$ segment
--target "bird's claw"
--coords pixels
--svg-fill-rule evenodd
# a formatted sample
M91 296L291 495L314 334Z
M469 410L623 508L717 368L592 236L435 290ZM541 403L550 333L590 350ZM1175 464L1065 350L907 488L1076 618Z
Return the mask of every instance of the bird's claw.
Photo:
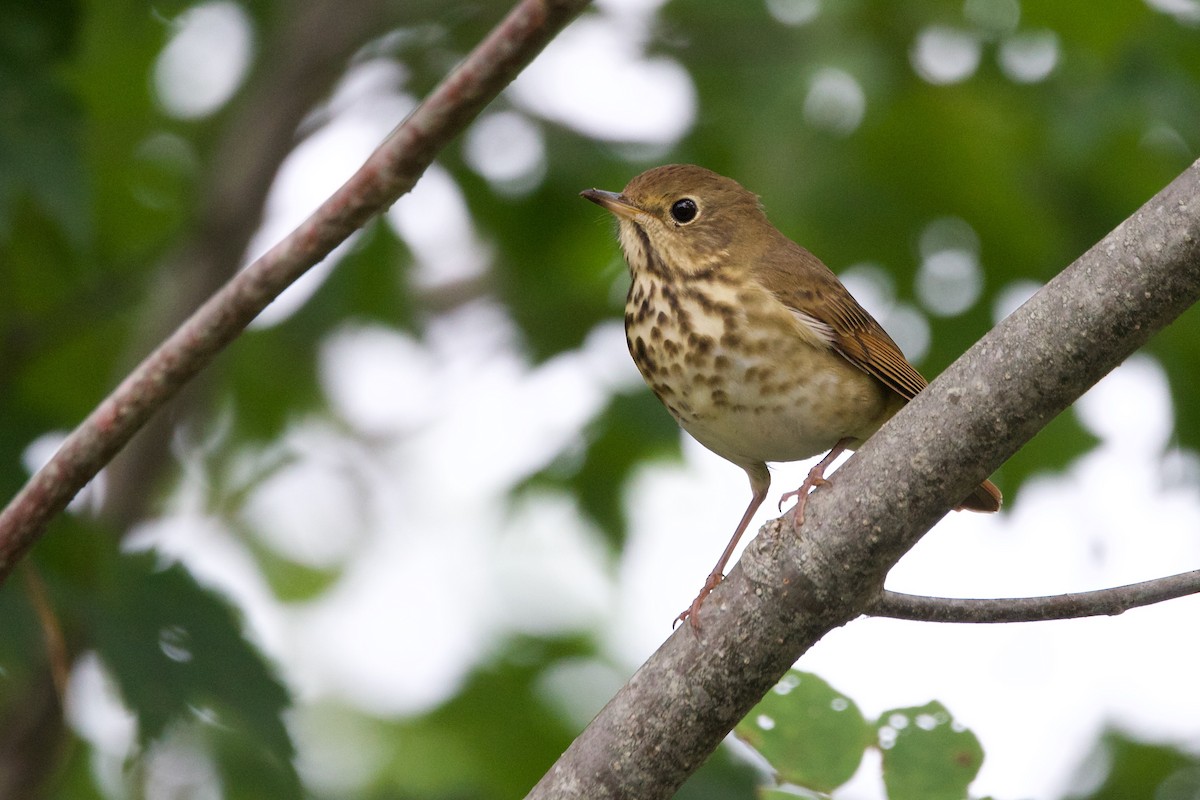
M698 634L700 630L699 613L700 608L707 597L724 579L724 574L717 572L710 574L701 590L689 607L679 614L672 623L672 629L685 621L689 622L694 633Z
M804 511L810 494L816 487L827 485L831 482L822 475L826 463L822 462L811 470L799 488L786 492L779 499L779 509L782 513L784 503L794 497L796 498L796 504L793 509L792 517L794 530L798 530L803 524L804 520Z

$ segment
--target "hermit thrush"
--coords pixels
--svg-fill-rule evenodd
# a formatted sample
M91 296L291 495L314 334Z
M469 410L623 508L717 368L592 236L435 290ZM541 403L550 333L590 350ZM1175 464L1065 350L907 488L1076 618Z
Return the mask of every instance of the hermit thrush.
M678 617L698 628L698 612L705 598L721 582L726 563L771 486L767 462L795 462L829 450L795 493L794 523L800 526L809 490L826 482L822 473L843 450L856 448L928 384L880 325L867 313L823 262L779 232L767 219L757 197L732 180L695 165L671 165L649 170L632 179L621 193L587 189L581 195L611 211L619 220L619 241L633 278L624 312L628 348L645 381L684 430L709 449L746 471L754 494L731 539L694 602ZM987 480L964 499L958 508L987 512L998 511L1002 494Z

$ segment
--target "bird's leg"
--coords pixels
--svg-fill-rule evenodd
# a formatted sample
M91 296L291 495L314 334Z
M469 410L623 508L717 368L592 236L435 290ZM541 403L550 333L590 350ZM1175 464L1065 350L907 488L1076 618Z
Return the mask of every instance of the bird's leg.
M804 521L804 511L809 493L818 486L830 483L823 475L833 461L844 452L852 441L849 436L838 441L827 455L811 468L806 478L798 489L784 493L781 497L779 503L780 511L787 500L796 497L797 501L793 511L793 530L799 529Z
M688 608L679 614L672 626L686 620L690 621L693 631L698 633L700 627L698 614L701 606L707 597L724 579L724 570L736 546L745 532L753 516L765 499L770 486L770 477L764 464L752 469L746 468L750 479L753 496L733 535L699 593Z

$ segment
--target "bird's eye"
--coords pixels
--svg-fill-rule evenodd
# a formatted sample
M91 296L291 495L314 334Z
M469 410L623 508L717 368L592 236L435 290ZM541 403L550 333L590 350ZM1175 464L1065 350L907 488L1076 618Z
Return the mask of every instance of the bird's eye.
M673 203L670 209L670 215L675 222L682 225L692 222L697 216L699 212L696 202L690 198L683 198Z

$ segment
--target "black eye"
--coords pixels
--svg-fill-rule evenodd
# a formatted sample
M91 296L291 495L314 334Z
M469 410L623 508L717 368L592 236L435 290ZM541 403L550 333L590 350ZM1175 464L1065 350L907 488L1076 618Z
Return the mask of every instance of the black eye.
M670 213L675 222L679 224L686 224L691 222L697 217L699 210L695 201L689 198L683 198L673 203L670 209Z

